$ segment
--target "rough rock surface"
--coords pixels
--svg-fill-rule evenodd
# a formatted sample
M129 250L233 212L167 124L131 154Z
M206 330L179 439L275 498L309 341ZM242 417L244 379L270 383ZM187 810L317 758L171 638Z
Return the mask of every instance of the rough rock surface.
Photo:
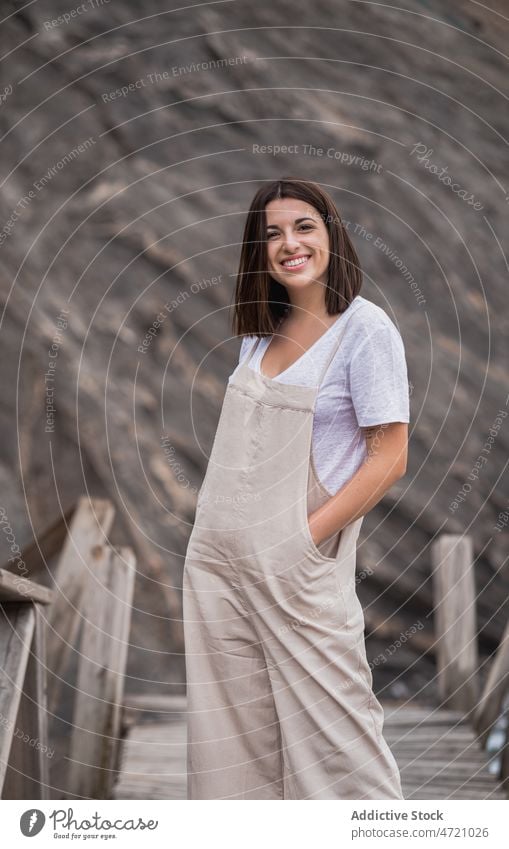
M507 614L506 529L495 531L498 514L508 509L507 457L509 421L504 417L477 476L474 471L499 410L507 413L507 147L506 48L509 29L500 1L487 8L462 0L399 3L398 8L368 3L321 0L295 10L294 2L215 2L183 9L181 3L96 1L64 22L70 3L4 4L0 90L1 152L0 265L3 315L0 471L2 502L21 546L86 492L111 498L118 511L112 539L135 546L139 566L128 671L130 691L178 691L184 679L180 601L183 557L228 375L235 366L240 344L231 334L231 305L245 211L259 182L287 174L319 181L329 189L350 229L365 272L363 295L384 307L396 322L405 341L411 385L411 438L408 474L364 521L358 567L374 570L358 587L365 609L370 657L378 657L374 681L381 695L434 697L430 543L439 532L468 532L474 539L481 652L488 654L497 646ZM403 630L421 622L425 626L389 657L387 647ZM57 342L53 382L46 382L59 317L66 308L68 323ZM54 432L45 432L48 384L54 391ZM254 147L278 144L298 147L277 156ZM139 349L161 311L165 317L143 353ZM466 482L472 486L456 509L450 506ZM442 168L458 185L455 191L439 177Z

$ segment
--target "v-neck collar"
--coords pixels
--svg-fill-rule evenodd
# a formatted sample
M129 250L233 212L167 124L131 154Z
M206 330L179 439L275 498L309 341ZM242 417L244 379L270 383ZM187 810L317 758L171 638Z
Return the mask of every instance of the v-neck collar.
M268 344L258 360L257 367L258 373L264 378L268 380L278 380L281 376L285 374L296 365L324 339L340 322L349 311L352 306L359 296L356 296L348 306L328 328L324 333L319 336L297 359L286 368L284 370L273 376L266 375L262 370L262 362L270 346L271 341L274 337L274 334L270 336Z

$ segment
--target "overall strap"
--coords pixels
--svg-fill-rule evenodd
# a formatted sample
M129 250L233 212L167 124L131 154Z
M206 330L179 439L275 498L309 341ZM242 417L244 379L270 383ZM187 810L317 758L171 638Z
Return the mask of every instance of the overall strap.
M257 340L252 346L250 351L245 361L246 366L253 356L261 341L268 337L258 336ZM276 333L281 325L282 321L283 321L284 315L280 317L280 318L274 333Z
M255 351L257 348L260 342L263 337L258 337L255 342L256 343L252 344L251 348L245 360L244 359L244 364L247 365L253 356Z
M328 369L338 350L346 329L349 318L343 316L337 320L340 324L340 328L335 342L332 348L332 350L321 372L317 386L318 390L322 384Z

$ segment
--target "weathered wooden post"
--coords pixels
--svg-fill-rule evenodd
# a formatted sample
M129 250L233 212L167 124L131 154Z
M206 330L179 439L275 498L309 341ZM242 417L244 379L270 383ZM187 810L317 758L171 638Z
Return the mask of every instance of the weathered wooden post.
M474 714L474 725L481 744L486 745L489 734L500 714L507 694L509 690L509 621L505 628L501 641L491 664L484 689ZM498 776L509 799L509 728L507 728L505 742L500 754L500 768Z
M67 788L67 797L109 798L112 785L120 740L121 711L136 568L136 560L132 549L97 546L92 551L93 565L81 611L83 625L79 649L80 654L73 715Z
M82 497L74 509L56 522L22 553L26 567L51 586L20 577L8 570L0 569L0 742L0 797L21 799L51 798L48 762L53 750L48 754L48 719L59 706L60 695L70 666L70 654L74 650L79 656L73 702L72 735L67 759L69 784L67 793L62 794L60 778L56 776L58 797L109 798L118 759L122 722L122 704L136 566L136 560L132 549L107 545L107 536L114 517L114 506L107 500ZM56 568L46 560L58 556ZM43 604L48 605L45 618L39 608ZM61 768L58 760L53 766L55 773Z
M490 667L484 689L474 714L473 723L482 745L484 745L494 724L499 716L505 694L509 688L509 621Z
M509 799L509 732L506 732L506 738L504 746L501 753L501 762L500 766L499 777L507 797Z
M476 596L473 563L473 549L471 537L464 535L442 534L432 543L431 552L437 664L439 693L444 706L467 713L475 707L478 697L478 659L476 613Z
M0 569L0 718L0 794L3 799L49 799L49 759L51 753L48 741L46 691L46 663L44 618L41 605L49 605L53 595L48 588Z
M115 514L114 507L109 500L84 497L79 499L54 572L51 576L51 587L55 589L55 599L49 611L49 617L47 637L47 653L52 675L49 691L49 708L52 713L56 712L61 694L62 684L65 680L71 654L76 643L81 621L81 610L84 592L90 581L94 580L94 563L91 556L91 551L94 546L106 542Z

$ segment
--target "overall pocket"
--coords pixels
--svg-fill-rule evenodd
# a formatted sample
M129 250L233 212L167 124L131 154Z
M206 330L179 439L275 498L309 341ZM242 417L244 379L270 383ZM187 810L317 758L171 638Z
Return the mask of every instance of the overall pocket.
M309 523L309 517L306 513L305 533L305 537L310 551L317 557L325 561L328 561L332 563L336 562L341 544L344 534L344 529L339 534L335 534L332 540L324 540L319 546L323 546L327 545L327 549L331 548L334 553L331 555L327 554L317 545L313 539Z

